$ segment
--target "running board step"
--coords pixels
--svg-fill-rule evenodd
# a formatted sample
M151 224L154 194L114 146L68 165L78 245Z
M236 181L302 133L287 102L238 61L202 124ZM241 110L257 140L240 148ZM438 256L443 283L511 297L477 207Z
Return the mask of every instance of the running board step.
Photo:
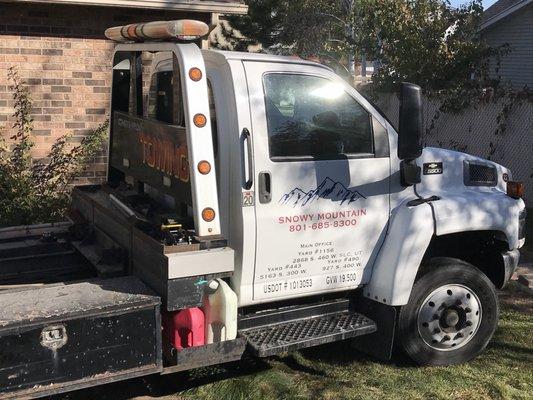
M376 325L373 321L363 315L347 310L342 310L305 318L295 319L275 324L270 324L239 330L240 335L247 339L249 348L254 355L261 357L265 357L281 353L338 341L372 333L377 330Z

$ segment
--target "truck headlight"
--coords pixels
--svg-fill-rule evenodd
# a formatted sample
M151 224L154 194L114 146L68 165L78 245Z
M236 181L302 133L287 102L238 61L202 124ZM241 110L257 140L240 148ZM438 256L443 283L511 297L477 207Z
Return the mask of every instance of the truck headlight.
M510 181L508 182L507 183L507 195L515 199L519 199L523 197L525 191L524 184L521 182Z

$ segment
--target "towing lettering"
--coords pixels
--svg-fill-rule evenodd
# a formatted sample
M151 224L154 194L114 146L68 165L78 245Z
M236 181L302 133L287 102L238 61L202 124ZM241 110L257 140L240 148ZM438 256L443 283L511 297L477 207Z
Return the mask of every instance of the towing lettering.
M189 182L189 174L188 151L186 144L176 145L172 141L158 138L144 132L139 134L139 140L142 150L142 163L157 170L173 176L181 181L185 183Z

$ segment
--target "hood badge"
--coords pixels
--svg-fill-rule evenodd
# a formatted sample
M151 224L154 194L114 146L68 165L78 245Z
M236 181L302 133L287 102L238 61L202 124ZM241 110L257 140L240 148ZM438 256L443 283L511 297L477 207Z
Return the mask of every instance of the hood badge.
M433 175L442 174L443 172L443 163L441 162L432 162L428 163L424 163L423 166L423 174L426 175Z

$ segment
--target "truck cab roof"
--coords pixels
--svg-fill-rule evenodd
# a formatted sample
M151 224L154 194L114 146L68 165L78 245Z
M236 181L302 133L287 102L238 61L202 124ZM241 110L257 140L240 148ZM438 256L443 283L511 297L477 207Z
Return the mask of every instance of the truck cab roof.
M331 68L316 62L306 60L296 56L284 56L260 53L251 53L232 51L210 50L202 50L202 55L205 60L217 65L223 64L230 60L259 62L272 63L277 63L313 66L332 71ZM171 55L165 52L154 60L158 71L172 69L171 62ZM129 64L123 68L129 69Z
M284 56L260 53L252 53L232 51L210 50L203 50L202 53L204 58L213 60L217 59L222 60L229 60L252 61L262 62L283 63L303 65L309 65L316 66L330 70L330 68L319 63L306 60L296 56Z

